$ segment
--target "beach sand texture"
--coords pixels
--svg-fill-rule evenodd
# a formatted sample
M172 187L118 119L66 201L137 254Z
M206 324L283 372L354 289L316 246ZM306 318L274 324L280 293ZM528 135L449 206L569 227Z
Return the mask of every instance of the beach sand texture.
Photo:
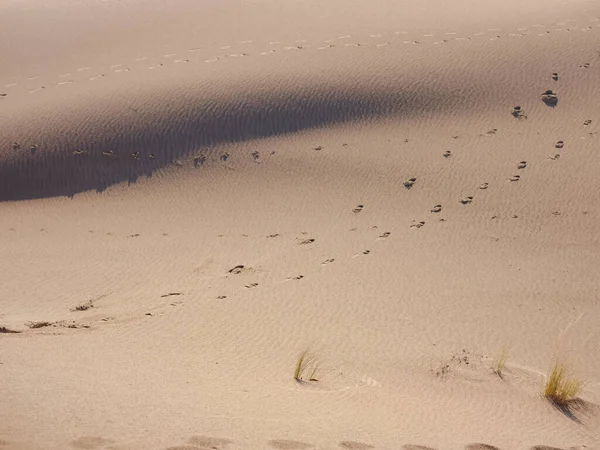
M0 0L0 449L225 449L435 449L600 449L600 106L600 2L596 1L288 0L180 0L66 1ZM559 359L584 383L575 401L560 409L542 395L548 370ZM314 375L309 366L301 383L293 379L297 361L303 351L319 365ZM494 371L505 355L501 376Z

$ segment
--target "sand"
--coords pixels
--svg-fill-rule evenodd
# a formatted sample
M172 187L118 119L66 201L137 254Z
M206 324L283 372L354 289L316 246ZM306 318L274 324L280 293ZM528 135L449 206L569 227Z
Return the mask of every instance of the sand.
M600 283L597 274L600 263L599 55L600 5L597 1L327 1L66 1L0 0L0 331L0 449L436 449L600 449ZM541 395L547 372L558 359L585 383L576 401L561 410ZM304 351L319 363L312 381L296 382L293 370ZM503 353L507 360L501 376L493 371Z

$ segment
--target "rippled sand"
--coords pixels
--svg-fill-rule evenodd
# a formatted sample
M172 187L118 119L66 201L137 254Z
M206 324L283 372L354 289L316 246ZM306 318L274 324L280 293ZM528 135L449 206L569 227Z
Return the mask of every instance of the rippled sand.
M600 449L599 281L600 253L599 60L600 4L596 1L445 2L441 1L328 1L64 1L0 0L0 332L0 448L19 449L461 449ZM585 382L578 400L562 411L541 396L545 375L557 357ZM296 361L304 350L320 364L311 382L293 380ZM501 378L492 370L503 353L508 358Z

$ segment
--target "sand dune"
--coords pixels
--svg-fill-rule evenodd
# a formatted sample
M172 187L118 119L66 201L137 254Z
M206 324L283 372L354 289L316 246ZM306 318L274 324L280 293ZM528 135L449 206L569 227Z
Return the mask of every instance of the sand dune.
M38 2L0 1L0 54L0 249L0 448L19 449L470 449L600 449L600 343L597 269L600 265L598 115L600 5L596 2L411 2L188 2ZM576 401L561 410L541 395L547 371L558 357L585 383ZM298 356L306 350L320 363L313 381L300 383L292 379ZM502 377L493 371L501 354L507 355Z

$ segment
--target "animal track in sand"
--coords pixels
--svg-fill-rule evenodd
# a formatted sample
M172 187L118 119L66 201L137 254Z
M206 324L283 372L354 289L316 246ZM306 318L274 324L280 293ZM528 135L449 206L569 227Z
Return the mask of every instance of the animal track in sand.
M360 213L363 210L364 206L365 205L359 204L360 205L356 205L358 206L351 211L356 214L356 213Z
M381 234L380 233L379 238L386 238L390 236L392 234L389 232L385 232Z
M509 180L509 181L514 182L516 182L520 180L520 176L519 175L516 175L512 176Z
M555 147L555 148L560 149L562 149L564 146L564 141L560 140L556 142Z
M549 160L556 160L560 158L560 154L557 153L552 156L546 158Z
M525 169L527 166L527 161L522 161L517 165L517 169Z
M460 199L459 202L464 205L471 204L473 200L473 198L472 196L468 196Z
M452 156L452 152L449 150L448 150L444 152L443 156L446 158L448 158Z
M433 213L437 213L441 212L442 208L442 205L440 204L436 205L429 211Z
M425 221L421 221L417 222L413 220L411 226L410 224L410 228L414 228L418 229L424 226L425 225Z
M322 265L326 265L334 262L336 260L332 258L333 259L328 259L324 261L324 262L320 264Z
M479 186L480 191L481 190L483 190L488 189L489 185L489 183L485 182L483 183Z
M298 245L307 245L315 242L315 239L311 238L309 239L305 239L298 242Z
M583 125L585 126L589 126L592 122L592 120L590 119L588 119L584 121Z
M244 286L247 288L250 289L258 286L258 283L250 283Z
M552 78L554 81L558 81L559 77L558 73L552 73Z

